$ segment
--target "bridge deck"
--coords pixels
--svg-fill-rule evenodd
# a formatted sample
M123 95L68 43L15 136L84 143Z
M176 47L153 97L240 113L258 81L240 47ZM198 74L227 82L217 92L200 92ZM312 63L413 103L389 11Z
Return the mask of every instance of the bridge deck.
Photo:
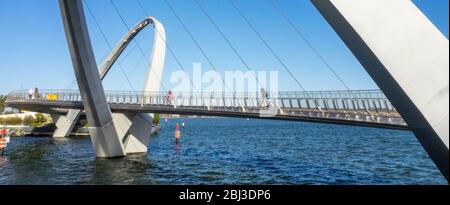
M189 115L271 119L340 124L408 130L405 122L380 91L351 91L355 93L347 91L335 91L333 92L312 92L308 93L300 92L270 93L270 99L260 97L259 94L237 93L208 94L202 93L181 93L168 100L166 94L162 93L112 92L107 92L106 96L112 112L132 112ZM64 112L64 109L85 109L78 92L70 91L44 90L37 96L28 96L25 91L21 91L10 93L7 99L7 105L15 108L49 113L54 112Z

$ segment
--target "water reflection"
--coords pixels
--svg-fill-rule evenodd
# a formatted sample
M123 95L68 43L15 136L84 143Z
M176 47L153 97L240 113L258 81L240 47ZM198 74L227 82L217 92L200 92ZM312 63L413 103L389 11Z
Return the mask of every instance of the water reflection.
M2 156L0 156L0 167L1 167L7 163L7 158L6 158Z
M4 159L4 163L1 164L2 168L7 166L7 170L13 170L10 172L5 172L9 175L6 176L13 181L18 184L26 184L30 182L30 181L35 182L43 182L38 180L35 173L44 176L44 179L50 177L54 172L54 163L58 160L56 157L56 161L51 160L47 160L46 156L49 154L50 149L48 149L52 141L42 141L37 143L15 144L11 143L7 149L5 153ZM17 150L12 151L16 145L22 148Z
M175 149L175 154L178 155L181 153L182 149L182 145L178 143L179 144L175 144L175 146L174 151Z
M135 184L146 183L146 179L150 176L146 176L148 170L154 167L152 162L147 159L147 154L134 154L128 156L124 158L104 159L96 159L90 162L92 176L87 182L87 184Z

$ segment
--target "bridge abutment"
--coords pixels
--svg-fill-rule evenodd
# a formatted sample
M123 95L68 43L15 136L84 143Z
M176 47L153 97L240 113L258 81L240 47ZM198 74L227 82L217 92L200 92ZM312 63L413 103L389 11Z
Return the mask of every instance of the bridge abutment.
M54 131L53 136L55 138L61 138L70 136L81 114L81 110L72 110L72 109L65 115L52 114L51 116L56 126L56 130Z

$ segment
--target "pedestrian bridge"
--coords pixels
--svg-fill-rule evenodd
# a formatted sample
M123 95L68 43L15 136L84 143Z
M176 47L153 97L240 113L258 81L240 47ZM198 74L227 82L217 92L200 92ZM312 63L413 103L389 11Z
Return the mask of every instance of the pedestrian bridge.
M342 79L275 3L274 8L310 48L323 63L348 90L345 91L308 92L275 51L241 10L230 0L231 5L272 55L297 84L303 92L280 92L267 95L255 93L175 93L173 99L167 100L166 93L150 92L165 89L162 80L165 59L166 47L181 69L185 70L168 44L164 27L155 17L147 17L133 27L127 24L114 2L110 2L128 31L115 48L109 45L111 51L98 71L84 12L83 0L60 0L61 15L75 75L79 91L63 90L43 90L30 96L26 91L18 91L10 93L7 99L7 106L19 109L49 113L57 124L53 137L64 137L69 135L84 111L90 126L89 133L97 157L123 157L129 154L146 152L152 130L152 117L146 113L252 118L303 121L398 129L411 129L448 181L449 166L448 131L448 39L409 1L397 1L393 3L385 1L374 1L357 3L361 1L338 1L312 0L313 4L325 18L382 91L378 90L366 90L352 91ZM142 92L124 92L104 91L102 81L129 44L148 25L154 26L154 37L151 60L146 59L149 67ZM199 43L168 1L165 2L211 68L217 70L209 56ZM197 2L204 14L247 69L252 70L246 61L202 5ZM95 22L105 41L109 42L99 23ZM146 54L135 40L138 49L145 59ZM129 82L126 72L123 73Z
M174 93L173 99L168 99L166 93L158 92L131 92L105 91L106 97L112 112L152 113L209 116L247 118L255 118L326 123L352 125L407 130L408 126L399 114L380 90L356 90L354 91L330 91L308 92L288 92L268 93L268 97L262 97L260 93ZM64 113L70 109L85 110L82 101L79 91L67 90L40 90L36 96L29 96L26 89L9 93L6 102L8 106L19 109L48 113Z

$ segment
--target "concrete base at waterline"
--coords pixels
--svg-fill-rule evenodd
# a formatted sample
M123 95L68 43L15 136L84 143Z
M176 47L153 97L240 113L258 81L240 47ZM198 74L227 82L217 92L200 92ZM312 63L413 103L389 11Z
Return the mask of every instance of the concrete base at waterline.
M128 154L137 153L144 153L148 150L147 146L150 140L150 137L152 133L153 124L152 121L153 119L147 114L141 113L136 115L134 119L128 135L124 142L125 149Z
M88 128L89 130L93 147L96 153L96 157L105 158L121 157L126 156L126 153L123 145L118 135L113 122L112 122L101 128L95 127Z
M153 129L152 117L148 114L142 113L112 113L113 119L118 135L122 140L125 151L127 154L140 153L147 153L147 146L150 140Z

